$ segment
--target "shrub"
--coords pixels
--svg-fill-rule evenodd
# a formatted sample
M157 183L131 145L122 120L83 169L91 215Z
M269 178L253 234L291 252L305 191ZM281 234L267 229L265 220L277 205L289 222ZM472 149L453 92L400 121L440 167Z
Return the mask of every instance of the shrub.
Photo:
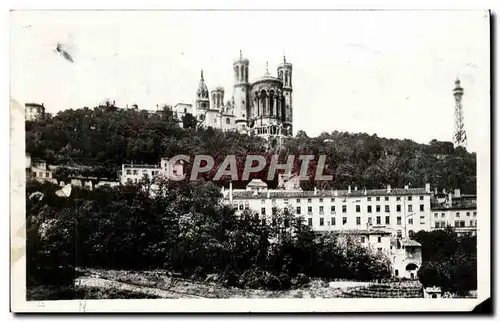
M292 283L293 287L298 288L306 285L310 283L310 278L306 275L302 273L299 273L293 280L292 278Z

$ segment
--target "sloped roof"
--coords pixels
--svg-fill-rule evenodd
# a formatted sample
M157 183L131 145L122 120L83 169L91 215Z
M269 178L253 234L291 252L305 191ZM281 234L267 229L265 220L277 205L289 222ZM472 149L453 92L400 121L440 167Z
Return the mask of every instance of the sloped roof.
M267 198L267 194L269 191L270 198L317 198L354 197L377 196L393 196L424 195L428 195L431 193L426 192L425 188L419 188L399 189L395 188L389 192L385 189L373 189L364 191L364 190L351 191L345 190L318 190L315 195L315 191L297 191L275 190L270 190L267 192L260 192L256 194L246 191L233 191L233 198L246 199L248 198L261 199Z
M415 246L419 247L422 245L414 240L408 239L402 239L401 241L401 245L404 246Z
M351 230L337 230L326 232L323 233L330 233L340 235L376 235L374 234L381 235L390 235L391 233L390 231L382 229L369 229L371 230L363 229L357 229L359 230L353 229L349 229Z
M260 179L253 179L248 183L247 187L267 187L267 184Z

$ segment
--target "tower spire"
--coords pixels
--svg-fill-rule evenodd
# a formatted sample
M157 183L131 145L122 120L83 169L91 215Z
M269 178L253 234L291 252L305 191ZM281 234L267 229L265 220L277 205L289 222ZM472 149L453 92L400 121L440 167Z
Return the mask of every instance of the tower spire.
M204 81L203 70L202 68L201 71L201 80Z
M240 61L243 57L242 54L242 50L240 48Z
M268 62L266 62L266 75L270 74L269 73L268 68Z
M465 148L467 144L467 139L464 124L463 108L462 103L462 99L464 92L463 88L462 88L460 83L460 79L457 77L455 81L455 87L453 90L453 95L455 99L454 115L455 127L455 132L453 138L453 142L455 147L461 146Z

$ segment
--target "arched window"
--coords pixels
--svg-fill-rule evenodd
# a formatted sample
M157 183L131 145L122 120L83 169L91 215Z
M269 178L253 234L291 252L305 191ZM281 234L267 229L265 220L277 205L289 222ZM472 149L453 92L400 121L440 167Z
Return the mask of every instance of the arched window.
M270 114L271 116L275 116L276 115L275 111L274 100L274 92L272 89L269 94L269 102Z
M245 69L245 81L248 82L248 66L246 66Z
M279 79L283 81L283 72L281 69L279 72Z
M413 230L409 230L408 234L409 236L409 238L413 238L415 234Z
M241 81L244 81L245 78L244 73L244 66L242 66L244 65L240 66L241 70Z
M398 277L399 275L399 271L397 268L395 271L395 276Z
M239 69L237 65L236 68L236 78L238 81L240 77L239 74Z
M230 117L226 118L226 124L230 124L230 118L228 118Z
M289 75L288 71L285 71L285 76L284 85L287 86L288 86L288 83Z
M416 270L418 266L417 265L413 263L409 263L406 267L405 269L408 271Z
M267 95L265 91L263 89L260 95L260 96L260 97L262 101L262 113L264 116L268 115L267 106L266 101L267 103Z

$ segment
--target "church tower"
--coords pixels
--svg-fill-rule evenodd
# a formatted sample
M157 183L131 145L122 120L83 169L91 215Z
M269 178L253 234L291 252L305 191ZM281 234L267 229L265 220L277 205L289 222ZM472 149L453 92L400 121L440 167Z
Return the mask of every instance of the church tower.
M206 84L204 80L203 71L202 69L201 72L201 79L200 79L198 88L196 94L196 117L198 121L199 122L203 122L205 119L207 111L209 108L209 92Z
M283 127L289 136L293 135L293 126L292 128L293 120L293 107L292 94L293 90L292 85L292 64L286 61L286 57L283 57L283 62L279 65L277 70L278 74L278 78L282 81L283 85L283 93L285 104L285 110L283 123Z
M233 94L234 112L236 129L239 131L247 128L248 124L248 92L249 84L248 80L249 60L243 57L240 49L240 57L233 64L234 76L235 78Z

